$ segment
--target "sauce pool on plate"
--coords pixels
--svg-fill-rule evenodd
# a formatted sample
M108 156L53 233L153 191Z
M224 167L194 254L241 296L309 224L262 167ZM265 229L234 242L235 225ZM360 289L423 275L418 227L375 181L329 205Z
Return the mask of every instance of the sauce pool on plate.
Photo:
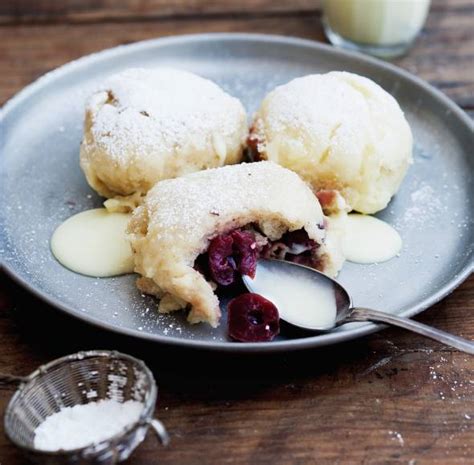
M331 218L332 225L338 229L341 235L342 249L346 259L352 262L362 264L379 263L387 261L394 257L400 252L402 245L402 240L398 232L391 226L387 223L372 216L359 214L349 214L347 217Z
M108 277L131 273L134 267L132 249L126 237L126 228L131 214L121 213L110 213L103 208L84 211L69 218L56 229L51 240L51 249L55 257L62 265L71 270L84 275L96 277Z

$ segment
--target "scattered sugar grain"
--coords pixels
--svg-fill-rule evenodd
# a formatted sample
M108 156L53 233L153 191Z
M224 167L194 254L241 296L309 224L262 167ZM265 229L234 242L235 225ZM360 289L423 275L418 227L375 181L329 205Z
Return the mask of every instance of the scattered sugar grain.
M397 440L401 446L404 446L405 442L403 437L401 433L396 431L391 431L390 429L389 434L391 435L392 439L393 440Z

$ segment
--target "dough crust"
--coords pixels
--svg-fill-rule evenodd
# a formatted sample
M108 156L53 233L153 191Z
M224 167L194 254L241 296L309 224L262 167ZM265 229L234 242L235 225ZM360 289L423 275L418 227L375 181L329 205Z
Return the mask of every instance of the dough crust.
M101 195L109 198L118 196L143 195L159 180L176 177L199 170L240 162L248 131L246 113L240 101L226 93L215 83L188 72L165 68L151 69L130 69L109 77L87 103L84 134L80 154L80 164L90 185ZM111 205L112 210L121 209L116 205ZM127 198L121 200L127 204Z
M364 77L345 72L333 72L323 75L310 75L295 79L287 84L276 88L265 97L255 117L248 142L258 159L271 160L297 172L311 185L314 191L336 189L341 193L352 209L368 214L374 213L386 207L391 198L397 191L412 160L412 136L410 128L396 100L376 83Z

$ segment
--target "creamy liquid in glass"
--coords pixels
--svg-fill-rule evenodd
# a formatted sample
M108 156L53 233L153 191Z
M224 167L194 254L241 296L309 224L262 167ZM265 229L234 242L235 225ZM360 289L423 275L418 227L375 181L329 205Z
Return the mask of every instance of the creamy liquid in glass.
M270 300L277 308L282 319L293 324L309 328L330 328L334 326L336 315L336 298L332 284L323 279L319 280L310 278L298 273L290 273L285 269L281 269L272 266L271 271L265 271L265 263L261 262L258 266L256 275L252 283L252 290Z
M51 240L51 248L54 255L61 264L73 271L86 275L96 277L108 277L134 272L133 255L131 247L126 238L126 228L131 214L119 213L109 213L103 207L82 212L69 218L56 229Z
M345 217L329 219L339 231L341 235L343 253L348 261L363 264L378 263L386 261L394 257L400 252L402 245L402 239L396 230L391 226L383 221L371 216L358 214L350 214Z
M332 30L344 38L358 43L372 45L393 45L411 42L422 28L428 12L430 0L326 0L323 5L326 20Z

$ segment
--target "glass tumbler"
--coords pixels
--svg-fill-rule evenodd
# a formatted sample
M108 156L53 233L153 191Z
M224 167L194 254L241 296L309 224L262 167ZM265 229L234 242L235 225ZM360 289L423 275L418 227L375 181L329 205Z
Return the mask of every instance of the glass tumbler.
M366 53L383 58L389 58L404 54L412 44L425 23L431 0L323 0L323 22L325 32L330 42L336 46Z

